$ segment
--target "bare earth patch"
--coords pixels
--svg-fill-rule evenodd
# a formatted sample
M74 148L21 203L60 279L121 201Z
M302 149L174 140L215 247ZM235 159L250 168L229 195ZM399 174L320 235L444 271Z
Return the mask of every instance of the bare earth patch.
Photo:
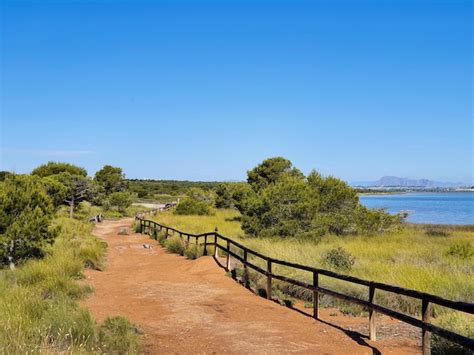
M133 219L124 219L117 221L106 221L96 226L94 233L108 243L107 265L105 271L86 270L87 281L95 288L95 294L83 302L99 322L109 316L122 315L138 325L143 334L143 349L145 353L199 353L203 354L222 353L250 353L267 354L284 353L343 354L376 354L380 353L399 354L420 353L419 342L406 325L386 317L379 317L378 324L380 341L372 342L367 339L368 319L363 317L329 316L336 311L323 309L321 313L322 321L316 321L295 311L258 297L225 275L224 271L216 265L212 257L204 257L191 261L175 254L169 254L156 242L143 235L133 233L125 236L118 235L120 228L130 227ZM143 248L144 243L151 245L151 249Z

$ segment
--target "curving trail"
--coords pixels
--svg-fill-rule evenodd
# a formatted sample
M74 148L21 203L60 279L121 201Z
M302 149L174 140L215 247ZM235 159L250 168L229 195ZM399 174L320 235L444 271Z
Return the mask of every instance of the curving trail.
M367 334L367 318L334 316L334 310L321 310L322 321L316 321L297 312L256 296L225 275L224 271L216 265L210 256L191 261L175 254L169 254L156 242L143 235L132 233L124 237L117 234L121 227L130 227L133 219L124 219L117 221L105 221L95 227L94 234L108 243L107 264L105 271L86 270L87 281L95 288L95 293L83 302L97 320L102 320L109 316L122 315L128 318L143 331L143 351L148 354L167 353L195 353L202 354L225 353L244 353L265 354L288 353L337 354L401 354L420 353L418 341L410 337L410 333L399 323L384 317L377 320L380 325L380 341L370 342L363 334ZM142 248L144 243L151 244L151 249Z

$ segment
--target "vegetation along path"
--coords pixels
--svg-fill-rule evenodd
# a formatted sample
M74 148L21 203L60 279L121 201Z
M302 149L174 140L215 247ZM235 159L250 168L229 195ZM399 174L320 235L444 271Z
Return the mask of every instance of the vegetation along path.
M381 329L388 329L378 342L370 342L364 335L367 318L344 316L334 310L321 310L322 321L317 321L298 312L257 296L237 283L218 267L212 257L202 257L196 260L189 260L176 254L170 254L155 241L144 235L133 233L125 236L117 235L120 228L127 227L131 229L132 219L124 219L116 221L106 221L96 226L94 233L108 243L107 268L103 271L86 270L87 281L96 289L94 295L83 302L91 311L97 320L101 321L108 316L123 315L136 324L142 333L143 352L149 353L289 353L293 352L327 354L373 354L383 353L396 354L419 353L418 342L409 336L401 324L385 317L378 320ZM151 248L143 248L146 242Z

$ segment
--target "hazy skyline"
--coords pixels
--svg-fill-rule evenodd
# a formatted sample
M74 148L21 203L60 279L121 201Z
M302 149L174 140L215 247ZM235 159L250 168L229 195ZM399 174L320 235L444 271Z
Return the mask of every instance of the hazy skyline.
M249 169L270 156L285 156L306 173L313 169L352 181L375 180L384 175L458 182L473 182L472 67L472 6L470 1L234 1L223 3L204 1L154 1L36 2L3 0L2 4L1 115L0 170L28 171L47 160L66 161L83 166L92 174L104 164L121 166L129 178L208 180L242 180Z

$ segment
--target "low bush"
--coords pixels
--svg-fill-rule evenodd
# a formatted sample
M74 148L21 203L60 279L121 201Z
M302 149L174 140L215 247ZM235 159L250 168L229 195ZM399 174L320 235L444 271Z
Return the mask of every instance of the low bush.
M178 204L174 213L178 215L212 215L213 213L211 206L205 201L202 201L188 197Z
M107 353L120 354L139 353L140 350L136 334L138 334L138 329L125 318L123 317L118 316L107 318L101 326L100 329L99 337L102 343L108 344L106 351Z
M135 221L133 224L133 228L132 226L134 232L136 233L140 233L141 231L141 225L139 221Z
M199 246L194 244L190 244L185 248L184 252L184 256L191 260L196 259L203 255L203 253L204 251L202 246Z
M186 248L186 246L183 240L178 236L173 236L165 240L164 244L166 248L169 252L178 254L183 255Z
M425 230L425 234L429 236L438 237L446 237L450 236L450 233L447 231L439 229L431 228L429 228Z
M462 259L467 259L471 258L474 254L474 249L470 243L466 241L467 242L460 242L452 244L448 249L446 253L446 255Z
M326 252L326 253L323 257L323 263L329 267L341 271L350 271L355 263L355 257L343 248L342 247L338 247L330 250Z

